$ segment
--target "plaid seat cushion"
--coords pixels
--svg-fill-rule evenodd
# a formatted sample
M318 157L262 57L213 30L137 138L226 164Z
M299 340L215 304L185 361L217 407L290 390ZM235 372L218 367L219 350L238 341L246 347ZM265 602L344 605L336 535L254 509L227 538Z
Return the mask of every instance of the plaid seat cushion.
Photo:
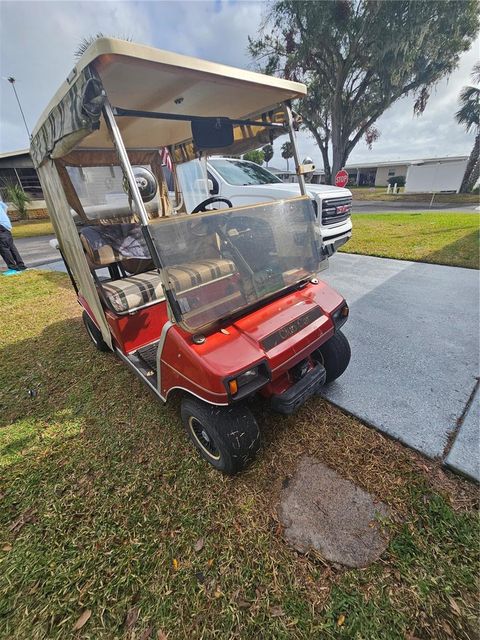
M101 287L111 306L117 312L126 312L154 301L164 299L162 284L159 274L155 271L149 271L110 282L102 282ZM212 259L199 262L184 264L180 266L170 267L167 270L169 278L177 293L202 285L227 275L233 274L236 270L234 263L229 260L217 259Z
M235 264L231 261L226 259L217 259L213 258L211 259L198 261L170 267L167 268L169 279L173 286L176 292L183 292L194 287L208 283L219 278L233 274L236 270Z
M121 312L125 312L157 300L162 300L164 296L160 277L156 271L151 271L110 282L102 282L101 287L110 304L115 311Z

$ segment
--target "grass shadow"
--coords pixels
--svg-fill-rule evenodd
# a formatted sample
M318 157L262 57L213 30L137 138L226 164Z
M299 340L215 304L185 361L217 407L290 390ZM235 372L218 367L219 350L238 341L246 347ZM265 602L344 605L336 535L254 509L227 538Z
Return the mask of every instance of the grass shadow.
M447 244L441 249L430 253L425 256L423 260L425 262L445 265L456 266L473 269L480 269L479 231L477 230L449 244Z
M35 269L38 273L40 273L45 280L55 284L63 289L67 290L71 293L73 289L72 283L68 275L62 272L51 270L45 269L41 266Z

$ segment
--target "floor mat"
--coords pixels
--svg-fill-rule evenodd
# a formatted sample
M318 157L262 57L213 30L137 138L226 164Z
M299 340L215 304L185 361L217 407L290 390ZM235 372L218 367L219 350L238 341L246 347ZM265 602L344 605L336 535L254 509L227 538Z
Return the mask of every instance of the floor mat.
M158 342L155 342L137 350L136 355L140 358L155 372L157 367L156 360L157 354Z

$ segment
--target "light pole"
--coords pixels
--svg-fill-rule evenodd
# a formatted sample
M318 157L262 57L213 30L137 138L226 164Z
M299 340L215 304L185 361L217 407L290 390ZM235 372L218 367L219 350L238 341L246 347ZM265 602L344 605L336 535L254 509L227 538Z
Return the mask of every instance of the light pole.
M11 76L7 78L8 82L10 83L12 87L19 107L27 133L29 139L29 141L31 137L30 134L25 117L15 86L15 77Z

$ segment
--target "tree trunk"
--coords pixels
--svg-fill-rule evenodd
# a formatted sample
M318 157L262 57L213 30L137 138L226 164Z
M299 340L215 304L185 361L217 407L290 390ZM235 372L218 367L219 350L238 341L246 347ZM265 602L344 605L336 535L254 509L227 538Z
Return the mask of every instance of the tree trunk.
M333 153L333 158L331 172L331 180L330 184L335 185L335 177L338 172L344 168L346 164L351 151L350 145L348 139L345 143L343 140L340 140L336 147L332 145Z
M330 184L335 185L335 175L344 167L344 160L346 153L346 146L348 142L348 135L346 141L344 138L344 115L342 99L342 95L345 79L345 67L343 63L337 71L335 92L333 98L331 113L331 129L332 151L332 156L331 177Z
M342 148L341 133L341 124L337 114L332 113L332 160L330 181L329 183L333 185L335 184L335 176L342 167L342 161L344 153L344 149Z
M347 144L338 143L340 144L336 147L332 145L333 149L333 157L331 173L331 184L334 185L335 183L335 177L337 173L345 167L349 155L349 151L347 149Z
M325 184L331 184L332 175L330 163L328 155L328 148L324 145L318 145L321 151L324 167L325 180Z
M480 158L477 158L477 160L475 164L469 179L468 187L468 192L470 192L475 188L473 187L478 186L478 183L480 175Z
M321 152L324 166L325 184L331 184L331 170L330 163L328 155L328 140L324 140L314 125L305 117L305 123L308 129L312 134Z
M478 177L479 152L480 150L480 130L476 136L473 148L470 154L469 160L468 160L460 189L460 193L467 193L471 191Z

